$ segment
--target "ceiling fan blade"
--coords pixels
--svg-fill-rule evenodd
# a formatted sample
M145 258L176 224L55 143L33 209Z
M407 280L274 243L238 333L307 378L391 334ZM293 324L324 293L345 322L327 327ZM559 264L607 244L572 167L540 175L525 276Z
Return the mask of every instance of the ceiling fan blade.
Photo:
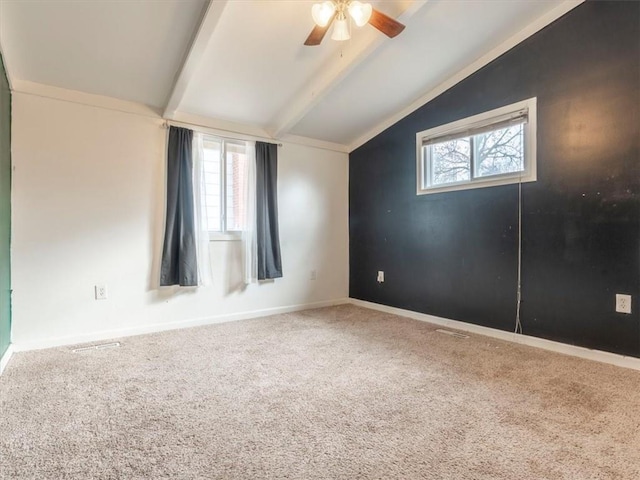
M381 12L375 9L372 9L372 14L370 19L368 23L389 37L392 38L398 35L404 30L405 26L401 23Z
M320 45L325 35L331 26L337 14L335 14L329 21L326 26L322 27L317 25L316 24L304 43L304 45L309 46L315 46Z

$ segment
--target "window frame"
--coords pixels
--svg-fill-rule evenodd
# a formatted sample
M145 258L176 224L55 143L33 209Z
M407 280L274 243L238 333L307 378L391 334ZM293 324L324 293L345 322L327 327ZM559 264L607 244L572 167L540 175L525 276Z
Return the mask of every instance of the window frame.
M221 231L208 231L209 241L241 241L243 233L241 230L227 230L227 157L227 143L232 143L238 145L242 144L246 147L249 142L241 139L227 138L222 136L209 133L202 133L203 139L203 143L208 140L218 142L221 144L220 153L220 222L222 229Z
M537 181L537 162L536 158L537 136L537 96L528 99L422 131L416 134L416 194L421 195L479 188ZM428 145L423 145L425 138L433 139L439 137L451 139L471 137L471 148L473 148L473 134L468 131L474 129L480 129L495 123L497 119L514 115L526 110L527 121L523 123L523 139L524 143L523 154L524 170L515 172L480 177L476 177L477 166L470 159L470 179L461 181L438 185L430 185L431 171L431 164L428 153Z

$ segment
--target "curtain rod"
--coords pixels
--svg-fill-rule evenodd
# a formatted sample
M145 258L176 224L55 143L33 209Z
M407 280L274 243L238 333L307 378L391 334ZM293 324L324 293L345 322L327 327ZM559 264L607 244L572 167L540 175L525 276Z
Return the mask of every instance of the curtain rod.
M169 128L169 126L173 126L180 127L184 128L186 126L191 128L196 127L194 128L204 129L212 131L216 131L227 132L226 130L209 127L203 125L193 124L186 122L182 122L164 119L163 122L163 128ZM243 138L239 138L230 136L220 135L219 133L215 133L215 135L226 136L224 137L231 140L246 141L248 140L253 141L266 141L273 142L274 139L252 135L248 135L240 134ZM275 143L279 147L283 147L283 143ZM233 134L235 132L229 132Z

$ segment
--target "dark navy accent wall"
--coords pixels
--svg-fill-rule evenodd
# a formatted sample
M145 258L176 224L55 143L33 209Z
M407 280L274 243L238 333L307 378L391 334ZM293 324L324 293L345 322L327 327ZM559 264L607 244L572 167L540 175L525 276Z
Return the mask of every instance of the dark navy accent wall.
M514 330L516 297L518 186L512 185L416 196L415 133L426 129L536 96L538 100L538 182L523 184L522 322L524 333L572 344L640 357L640 98L640 1L584 3L405 118L350 154L350 297L505 330ZM633 294L632 315L614 313L615 293ZM385 283L376 283L376 271L385 270Z

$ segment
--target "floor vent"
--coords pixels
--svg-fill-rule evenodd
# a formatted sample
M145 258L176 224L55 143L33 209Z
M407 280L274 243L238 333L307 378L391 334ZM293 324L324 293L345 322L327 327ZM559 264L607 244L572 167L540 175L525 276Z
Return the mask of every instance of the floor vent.
M81 353L94 350L99 350L111 348L116 348L121 346L120 342L111 342L113 343L108 343L93 345L82 347L77 348L72 350L73 353Z
M469 338L469 336L464 334L452 331L441 329L437 329L436 331L440 333L444 334L458 338L465 339Z

